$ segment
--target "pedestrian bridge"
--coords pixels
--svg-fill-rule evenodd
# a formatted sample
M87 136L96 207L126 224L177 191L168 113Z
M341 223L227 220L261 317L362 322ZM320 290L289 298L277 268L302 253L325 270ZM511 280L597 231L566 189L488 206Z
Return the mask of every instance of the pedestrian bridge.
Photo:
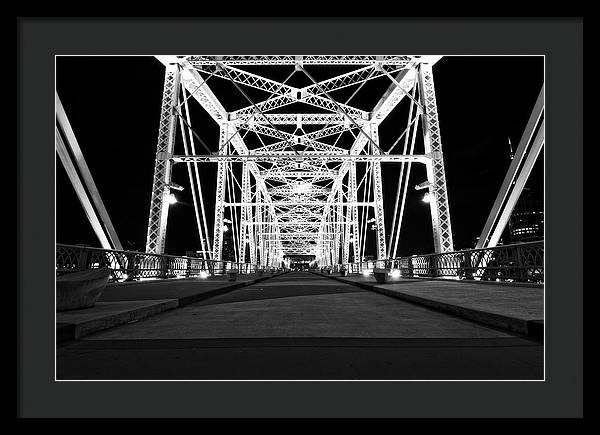
M433 69L442 56L398 55L368 56L156 56L164 66L165 72L144 254L118 254L123 248L102 201L60 99L56 93L56 149L102 248L116 252L110 255L114 273L133 279L199 273L222 273L233 268L244 274L255 270L290 267L289 257L301 255L314 257L316 266L359 272L373 268L399 269L403 274L455 276L478 279L542 280L539 269L530 269L531 260L541 252L528 246L469 254L455 253ZM497 197L476 245L480 249L495 248L544 143L544 93L542 87ZM416 190L423 190L430 209L434 255L397 261L410 174L414 165L425 167L426 179L417 181ZM170 207L177 202L176 192L190 188L198 238L189 249L198 252L198 261L164 255ZM211 139L199 135L191 120L190 104L197 104L218 126L219 136ZM217 165L214 204L205 204L200 172L202 163ZM382 185L382 165L394 165L398 178L395 197L385 197ZM393 111L406 120L395 126L393 136L380 136L381 125ZM189 186L182 186L172 182L175 169L187 172ZM384 206L393 207L392 222L385 222ZM59 248L59 262L68 255L68 249ZM223 252L226 237L232 250ZM377 264L364 264L371 257ZM224 92L226 84L232 92Z
M108 285L96 306L90 309L60 312L57 317L57 329L60 342L57 351L57 379L176 379L180 380L223 379L316 379L406 380L411 379L543 379L543 288L537 284L483 283L425 278L390 278L385 284L377 284L372 276L312 272L243 273L233 282L223 276L116 283Z
M157 145L149 151L155 158L144 252L125 250L108 215L60 99L56 93L56 150L97 238L99 246L56 244L56 276L105 267L111 276L95 307L57 312L57 377L63 379L543 379L543 314L544 242L502 245L498 242L544 143L544 91L542 87L475 249L455 250L433 73L441 56L184 56L156 56L165 69ZM411 181L414 188L423 191L431 216L432 254L398 256L411 167L424 167L424 179ZM198 239L190 240L190 255L169 255L165 250L170 206L177 204L177 192L190 190ZM199 105L218 126L218 138L202 137L193 126L191 104ZM216 165L215 203L205 203L201 176L203 164ZM382 165L395 165L396 197L384 197ZM380 135L380 126L393 111L404 121L394 124L394 137ZM173 171L181 170L190 182L184 187L173 182ZM303 272L297 271L293 258L304 258ZM393 207L392 221L385 221L385 207ZM234 93L225 93L221 81Z

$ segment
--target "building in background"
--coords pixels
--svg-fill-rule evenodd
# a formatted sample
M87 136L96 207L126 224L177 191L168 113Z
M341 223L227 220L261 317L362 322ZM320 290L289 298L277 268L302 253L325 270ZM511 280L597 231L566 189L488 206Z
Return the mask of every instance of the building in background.
M222 259L226 261L236 261L234 247L233 232L230 230L226 230L223 235L222 250Z
M532 190L528 188L524 188L509 220L509 233L510 243L515 243L544 240L544 221L543 202L538 198Z

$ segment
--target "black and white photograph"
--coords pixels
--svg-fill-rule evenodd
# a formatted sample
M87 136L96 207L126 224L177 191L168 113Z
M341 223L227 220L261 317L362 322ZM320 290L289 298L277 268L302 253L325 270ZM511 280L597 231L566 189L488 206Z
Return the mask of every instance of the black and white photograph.
M18 18L18 154L17 158L18 310L17 359L18 415L40 417L318 417L478 417L569 416L582 414L582 133L582 19L470 18L457 19L239 17L169 18Z
M57 380L544 380L544 56L300 55L56 56L56 270ZM93 101L80 91L93 82ZM456 84L471 74L469 87Z

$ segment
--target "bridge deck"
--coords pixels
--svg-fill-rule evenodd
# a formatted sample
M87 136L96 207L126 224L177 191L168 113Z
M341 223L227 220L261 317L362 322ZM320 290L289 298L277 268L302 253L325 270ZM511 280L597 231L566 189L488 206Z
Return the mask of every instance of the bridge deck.
M330 277L345 283L352 283L361 287L391 296L484 323L488 325L539 338L543 338L544 300L543 284L493 282L487 281L459 281L448 279L404 278L391 280L384 284L377 284L373 277L365 277L361 275L353 275L346 277L339 277L334 275Z
M59 347L57 353L57 379L543 379L543 348L540 343L496 329L310 273L301 272L282 275L134 323L110 329Z

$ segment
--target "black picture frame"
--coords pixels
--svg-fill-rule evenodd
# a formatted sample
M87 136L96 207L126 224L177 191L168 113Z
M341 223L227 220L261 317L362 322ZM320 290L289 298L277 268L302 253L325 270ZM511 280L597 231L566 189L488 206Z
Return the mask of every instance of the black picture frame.
M17 20L18 42L17 56L18 108L17 188L18 258L17 414L21 417L577 417L582 415L583 313L583 246L583 19L486 18L269 18L142 19L126 18L21 18ZM312 52L321 54L362 53L546 55L546 241L546 382L235 382L100 382L54 381L54 190L54 56L64 54L201 54L245 53L279 54Z

